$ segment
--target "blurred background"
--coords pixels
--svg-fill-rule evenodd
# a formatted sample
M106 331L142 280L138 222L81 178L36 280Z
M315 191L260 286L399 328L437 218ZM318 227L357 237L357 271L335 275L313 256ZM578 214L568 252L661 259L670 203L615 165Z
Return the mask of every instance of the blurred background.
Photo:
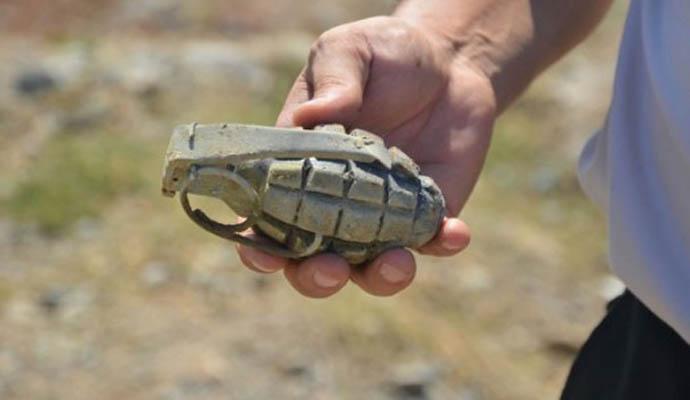
M601 124L608 104L616 52L627 2L620 1L591 39L534 84L527 94L500 120L484 175L463 215L473 229L473 243L465 253L447 260L420 257L418 279L412 287L393 298L373 298L350 286L329 300L308 300L296 294L279 275L256 275L240 267L233 245L199 230L183 213L178 202L160 196L159 181L163 155L171 129L179 123L228 121L270 125L315 36L342 22L389 12L393 1L345 0L324 1L222 0L2 0L0 8L0 399L242 399L386 399L415 400L556 399L578 347L603 314L605 302L623 289L607 270L603 218L583 197L574 174L577 155L587 136Z

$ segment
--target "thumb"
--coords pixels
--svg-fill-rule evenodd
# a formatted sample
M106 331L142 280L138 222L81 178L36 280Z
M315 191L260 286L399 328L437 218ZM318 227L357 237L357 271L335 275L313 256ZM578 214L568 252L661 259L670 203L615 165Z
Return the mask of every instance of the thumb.
M362 106L364 90L369 73L369 62L371 55L366 44L340 34L326 32L316 43L312 48L305 72L305 77L310 93L310 99L296 108L293 115L293 121L295 125L309 127L322 123L340 123L348 126L355 122Z

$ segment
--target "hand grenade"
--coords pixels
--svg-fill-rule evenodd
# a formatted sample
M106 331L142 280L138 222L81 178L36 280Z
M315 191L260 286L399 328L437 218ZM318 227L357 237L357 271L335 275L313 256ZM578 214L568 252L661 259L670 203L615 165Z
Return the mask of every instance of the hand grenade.
M386 148L380 136L358 129L347 132L342 125L322 125L313 129L285 128L231 124L192 124L177 127L173 132L165 159L162 186L163 195L172 196L179 191L182 206L189 217L203 228L219 236L280 256L299 259L322 252L337 253L353 264L365 262L387 249L398 247L419 247L431 240L439 230L445 211L444 196L431 178L420 174L418 166L400 150L394 147ZM190 207L189 193L219 198L238 215L247 218L240 224L222 224L209 218L203 211ZM250 227L268 240L258 240L239 234Z

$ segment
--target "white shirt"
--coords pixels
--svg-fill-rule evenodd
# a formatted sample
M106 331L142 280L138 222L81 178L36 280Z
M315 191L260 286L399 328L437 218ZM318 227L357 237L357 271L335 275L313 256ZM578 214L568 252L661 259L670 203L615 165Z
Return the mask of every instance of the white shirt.
M586 145L580 160L579 176L584 190L608 215L610 266L640 300L690 343L690 0L632 0L621 47L614 89L614 95L605 125Z

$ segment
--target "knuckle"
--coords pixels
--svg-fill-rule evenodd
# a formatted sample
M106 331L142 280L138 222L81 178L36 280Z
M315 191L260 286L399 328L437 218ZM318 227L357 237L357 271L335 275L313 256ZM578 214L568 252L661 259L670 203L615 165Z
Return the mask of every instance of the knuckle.
M321 34L315 43L315 49L318 50L323 48L327 46L331 46L341 44L344 42L342 36L342 29L333 28Z
M310 59L312 59L328 48L331 48L338 45L338 42L343 42L339 37L338 39L338 35L331 30L322 33L312 45L310 49Z
M332 28L322 33L312 45L310 49L310 59L313 59L325 50L339 50L339 51L356 53L363 43L362 36L362 32L353 24L347 24Z
M357 29L351 24L337 26L326 31L322 34L317 42L321 42L323 44L342 44L347 43L348 39L356 35Z
M335 74L322 74L318 76L318 82L314 82L318 85L317 86L321 88L344 87L348 86L349 84L343 77Z

